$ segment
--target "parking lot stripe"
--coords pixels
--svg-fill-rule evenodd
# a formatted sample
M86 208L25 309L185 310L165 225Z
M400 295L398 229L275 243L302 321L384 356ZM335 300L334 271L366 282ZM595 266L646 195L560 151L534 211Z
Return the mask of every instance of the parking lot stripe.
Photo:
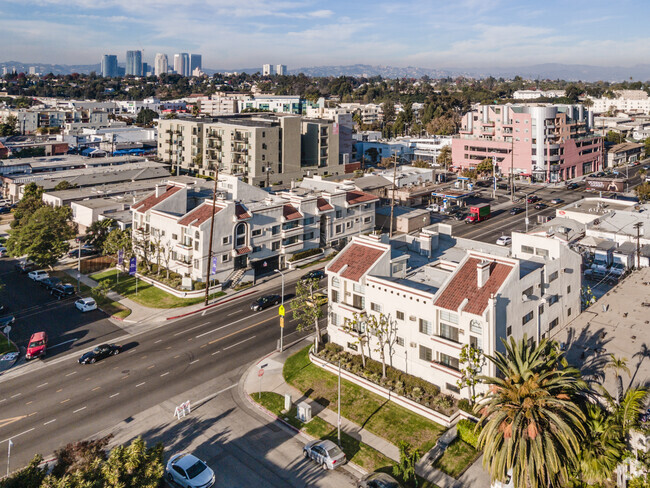
M39 385L35 388L40 388L45 386L49 384L50 383L45 382L47 383L44 383L40 385Z

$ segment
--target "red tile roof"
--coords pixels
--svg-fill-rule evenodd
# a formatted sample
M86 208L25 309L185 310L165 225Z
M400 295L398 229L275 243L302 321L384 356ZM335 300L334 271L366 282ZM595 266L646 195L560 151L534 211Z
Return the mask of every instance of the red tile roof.
M477 265L483 260L471 256L452 277L450 281L437 298L435 305L450 310L457 311L464 299L469 299L463 310L476 315L482 315L488 304L489 297L498 291L512 270L513 266L497 262L490 262L490 275L484 286L478 288L477 271Z
M334 207L324 198L320 197L317 200L317 207L319 211L324 211L333 210Z
M165 191L160 196L156 196L155 192L139 202L133 205L132 208L137 211L143 213L149 210L170 196L181 190L181 187L175 186L167 186Z
M283 207L283 215L286 220L292 220L299 219L303 217L302 215L293 205L289 204L285 204Z
M348 247L328 266L327 270L332 272L337 273L347 264L347 268L340 274L341 277L355 281L358 281L377 261L387 250L368 246L357 243L353 243Z
M252 217L251 215L245 207L241 204L237 203L235 206L235 214L237 219L240 220L250 219Z
M189 226L193 226L197 227L212 217L212 203L204 203L187 214L178 221L178 225ZM219 212L222 208L218 206L215 206L215 214Z
M244 247L238 248L235 250L238 255L242 255L250 253L252 250L250 247L246 246Z
M373 201L379 200L379 198L369 193L361 191L355 191L348 191L346 195L346 199L347 203L351 205Z

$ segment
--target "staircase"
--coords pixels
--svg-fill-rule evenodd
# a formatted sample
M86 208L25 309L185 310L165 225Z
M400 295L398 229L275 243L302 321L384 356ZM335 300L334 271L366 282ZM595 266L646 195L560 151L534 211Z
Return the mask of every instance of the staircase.
M245 268L241 268L235 270L224 283L224 287L234 288L241 280L246 270Z

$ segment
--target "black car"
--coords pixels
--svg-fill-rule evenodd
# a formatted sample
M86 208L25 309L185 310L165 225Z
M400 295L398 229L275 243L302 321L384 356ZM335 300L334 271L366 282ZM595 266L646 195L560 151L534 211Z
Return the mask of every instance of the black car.
M525 209L520 207L514 207L510 210L510 214L512 215L516 215L525 211Z
M363 478L357 482L357 488L401 488L401 484L391 476L385 473L380 472L376 472L367 475Z
M97 253L94 249L87 247L83 247L79 250L80 249L74 249L68 252L68 256L72 258L78 258L80 253L82 257L89 256L93 255Z
M571 183L569 183L566 188L569 190L573 190L578 188L580 186L577 183L573 182Z
M280 295L268 295L260 297L251 304L251 310L256 311L260 311L272 306L280 304L282 300Z
M36 269L36 265L34 263L27 261L28 262L20 261L13 266L21 273L25 273L25 274Z
M466 213L462 212L455 212L449 215L455 220L460 221L461 221L465 219L467 215Z
M119 354L122 350L122 346L115 344L104 344L96 347L91 351L86 353L79 358L78 362L81 364L92 364L99 360L103 359L109 356Z
M47 290L51 290L57 286L61 283L61 279L54 277L50 277L39 281L38 283L42 286Z
M0 207L0 214L4 214L12 212L11 211L11 207L9 206L2 206L4 207Z
M322 270L315 270L309 272L301 277L299 281L307 281L315 279L322 280L325 276L325 272Z
M534 208L538 210L541 210L547 208L548 206L547 204L540 202L536 204L535 204Z
M68 284L61 283L56 286L52 288L50 293L59 300L66 297L71 296L75 294L75 286Z

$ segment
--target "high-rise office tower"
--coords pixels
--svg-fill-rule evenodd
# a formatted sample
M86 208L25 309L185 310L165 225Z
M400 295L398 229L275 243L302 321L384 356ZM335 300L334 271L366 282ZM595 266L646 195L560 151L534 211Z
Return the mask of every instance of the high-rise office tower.
M168 70L168 58L166 54L162 53L157 53L155 57L154 67L156 76L160 76L162 74L166 74Z
M104 55L102 59L101 66L101 75L104 77L118 77L118 72L117 55Z
M148 72L150 68L148 64L149 63L143 62L142 65L142 76L148 76Z
M278 64L275 69L277 75L286 75L287 71L287 67L286 65Z
M127 51L126 56L126 75L138 76L142 76L142 53L139 49L134 51Z
M190 76L190 61L189 54L187 53L180 53L183 58L183 62L184 70L183 75L186 76Z
M174 55L174 71L178 74L185 76L190 76L190 61L188 53L180 53Z
M190 66L189 75L193 74L194 70L199 67L199 70L202 70L202 55L200 54L191 54L190 57Z
M269 76L273 74L273 65L269 64L265 64L264 63L262 72L263 76Z

